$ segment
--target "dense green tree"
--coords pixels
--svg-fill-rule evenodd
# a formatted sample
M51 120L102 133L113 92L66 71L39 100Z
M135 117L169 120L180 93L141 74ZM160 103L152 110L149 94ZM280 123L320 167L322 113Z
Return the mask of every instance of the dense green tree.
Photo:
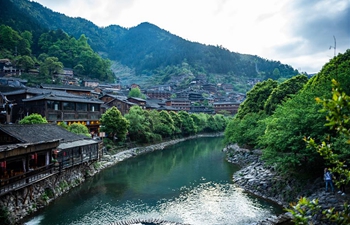
M196 123L198 132L201 132L206 130L207 126L207 122L210 115L205 113L198 113L200 114L195 114L199 119L199 121L194 122Z
M109 137L113 138L114 141L120 142L125 140L126 139L126 135L128 131L129 125L129 121L123 117L119 110L115 107L113 105L113 107L107 110L102 116L100 120L101 124L101 131L107 133Z
M247 93L246 98L239 108L236 116L239 118L242 118L249 113L257 113L260 111L264 110L265 103L272 92L277 86L278 84L277 82L271 79L268 79L268 80L261 82L258 83Z
M310 200L304 197L296 203L291 203L287 211L291 213L293 217L293 222L296 224L308 224L313 223L312 219L317 218L323 224L350 224L349 207L347 203L344 204L342 208L327 208L325 209L318 204L318 199L314 199ZM350 124L349 120L350 104L350 98L346 93L341 90L339 83L333 80L333 84L332 97L328 99L323 99L317 98L317 102L322 104L323 106L321 111L326 113L326 119L327 121L326 126L328 126L340 136L342 136L343 143L347 145L347 149L350 142ZM336 179L335 182L337 186L346 185L350 182L350 171L347 167L349 156L343 157L338 154L339 150L332 142L329 136L325 139L319 141L319 143L312 138L304 138L310 148L319 153L325 160L326 165L333 174L338 174L341 179Z
M193 120L195 127L196 131L199 132L203 131L203 130L201 126L201 119L199 115L200 114L193 113L195 114L190 114L190 115Z
M332 89L331 84L332 79L335 79L339 84L342 89L345 93L350 94L350 78L349 80L350 69L349 65L350 61L350 48L345 53L341 54L341 53L336 56L323 66L321 71L316 75L311 78L310 79L305 86L304 89L308 89L317 90L321 86L327 89L327 93L330 94ZM321 98L325 96L319 96Z
M170 137L174 135L175 129L174 122L171 117L167 111L166 111L163 110L159 112L159 123L156 125L154 127L155 132L158 133L164 137Z
M196 133L195 126L194 122L190 115L185 111L181 111L178 113L181 119L182 123L182 134L185 136L191 135Z
M274 88L272 92L266 101L264 106L265 112L269 115L271 115L274 111L278 105L280 105L282 101L286 101L287 99L291 97L291 95L296 94L299 90L303 88L303 87L307 82L308 81L307 76L303 75L298 75L296 76L291 78L278 85L276 88Z
M69 131L76 134L80 134L84 135L88 137L91 137L91 133L90 135L89 130L84 124L77 123L73 123L68 126L68 131Z
M25 31L20 34L22 38L28 41L29 46L31 46L33 43L33 35L32 33L28 31Z
M175 128L174 133L175 135L179 135L183 132L181 131L182 129L182 120L178 113L177 113L173 111L172 110L169 114L171 117L174 123L174 128Z
M312 136L317 140L322 140L325 135L329 135L333 142L338 144L337 147L341 153L345 156L349 154L342 142L342 137L335 137L335 134L323 125L323 119L325 115L319 112L320 106L313 100L317 97L322 98L329 98L331 87L329 83L332 78L337 78L345 83L341 85L345 90L350 91L349 87L350 83L348 78L350 73L349 67L350 57L350 51L340 54L325 65L321 71L309 80L299 92L276 108L274 114L262 121L266 124L266 129L258 140L258 145L264 148L263 157L267 162L275 165L284 171L297 171L304 170L310 173L313 171L321 170L323 166L323 161L317 153L306 147L302 137ZM308 168L315 168L315 170L309 171ZM231 131L230 135L234 135Z
M47 57L43 63L42 63L40 68L40 72L42 75L52 77L53 75L53 74L61 72L63 68L63 64L59 61L57 57Z
M131 89L128 94L128 97L132 97L141 98L145 99L145 96L142 94L140 89L138 88L131 88Z
M314 100L318 94L313 91L305 91L305 92L298 94L281 106L276 109L274 114L265 120L266 125L266 129L263 135L259 139L259 143L264 149L263 154L263 158L269 163L276 165L284 171L288 171L312 168L319 168L321 162L320 157L316 152L306 148L303 137L310 135L317 138L322 138L322 137L326 131L323 123L324 114L319 113L320 107Z
M58 125L67 130L68 130L68 126L65 122L61 121L63 122L59 122Z
M212 116L214 115L210 115L207 120L207 130L209 130L211 132L215 132L219 129L218 126L217 122L216 122L214 117Z
M277 68L275 68L272 73L272 77L274 80L278 80L280 78L281 74L279 69Z
M213 116L217 125L217 130L215 131L223 131L225 128L227 124L227 121L225 117L221 114L216 114Z
M129 113L125 115L125 118L129 121L130 125L129 129L128 129L130 140L135 141L143 143L150 143L154 139L152 127L153 128L152 120L151 122L150 117L150 115L139 106L134 106L130 108Z
M17 61L18 66L22 68L25 71L23 72L28 72L29 70L34 68L35 63L33 59L29 56L25 55L26 56L21 56L16 59Z
M61 30L56 30L45 33L40 36L39 43L41 50L49 56L58 58L62 62L65 67L70 67L74 69L78 76L83 76L106 81L110 81L110 82L114 80L112 72L110 68L111 67L111 63L108 59L104 59L95 52L92 49L87 42L89 40L82 34L78 40L70 36L66 33Z
M18 66L22 66L18 64L18 59L19 59L25 56L28 58L31 58L31 56L32 32L26 31L19 33L11 28L11 27L3 25L0 25L0 58L7 58L12 60L13 65Z
M263 111L259 113L250 113L246 115L241 119L237 117L229 121L227 126L225 130L225 143L236 143L240 146L243 146L247 148L251 148L258 147L258 138L264 134L266 126L265 122L263 121L266 117L266 115Z
M34 113L24 117L23 119L19 121L19 124L43 124L48 123L45 117L41 116L40 114Z

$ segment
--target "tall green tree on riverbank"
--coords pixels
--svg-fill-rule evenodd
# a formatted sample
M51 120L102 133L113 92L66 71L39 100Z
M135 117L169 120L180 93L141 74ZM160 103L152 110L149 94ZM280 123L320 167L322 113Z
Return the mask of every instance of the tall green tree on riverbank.
M314 151L306 147L302 137L312 136L317 140L322 140L325 136L329 136L338 143L338 148L343 156L347 158L346 149L341 143L341 137L335 137L334 132L324 126L324 113L318 111L322 108L313 100L317 97L324 98L329 98L331 89L331 79L335 78L341 80L340 84L346 94L350 92L350 50L347 50L344 54L340 54L325 65L319 73L313 77L303 86L304 80L302 76L281 84L285 85L288 83L292 85L291 89L296 93L292 95L287 94L282 90L288 90L289 87L280 88L277 86L268 98L261 98L261 103L242 104L244 108L251 104L252 109L243 109L238 111L242 113L231 120L225 131L225 139L226 143L237 143L242 146L253 148L258 147L263 149L263 157L267 163L274 166L284 172L297 172L304 171L309 174L315 171L322 170L324 163L323 159ZM274 94L281 92L281 96L288 96L288 98L283 97L281 102L275 105L278 101L271 101L272 104L268 103ZM269 109L261 108L262 102L266 106L270 104ZM253 96L249 99L260 99ZM261 86L253 89L260 90ZM250 93L259 93L257 90ZM296 84L296 89L292 87Z
M243 103L240 105L238 111L236 115L237 118L241 119L246 115L249 113L257 113L263 110L266 102L272 92L277 86L278 85L277 81L271 80L273 79L268 79L268 80L261 82L257 83L247 94L247 96Z
M155 137L153 133L153 124L150 118L149 112L148 112L144 110L139 106L132 106L130 109L129 113L125 115L125 118L129 121L130 125L130 126L128 130L129 136L132 141L135 141L143 143L149 143L154 141Z
M288 172L294 171L310 173L321 170L324 166L324 162L317 152L306 147L302 139L305 137L311 136L317 140L321 140L328 136L338 143L340 137L336 137L334 132L324 125L325 112L320 112L321 106L315 102L315 98L331 98L331 79L337 79L341 80L345 83L340 85L346 93L350 91L349 81L350 71L349 65L350 61L350 52L348 49L344 54L340 54L325 65L321 71L307 82L302 90L297 93L294 97L284 103L275 110L274 114L263 121L266 123L266 129L261 137L259 137L259 146L263 148L263 158L269 163L275 165L283 171ZM346 151L346 148L340 144L338 145L340 152ZM313 167L313 170L308 169Z
M195 134L197 132L195 128L195 125L193 120L189 114L189 113L185 111L181 111L178 113L181 119L182 123L182 134L185 136L187 136Z
M306 84L308 80L307 76L303 75L298 75L296 76L291 78L287 80L280 84L275 88L273 90L266 101L264 105L264 109L267 115L269 115L273 114L273 113L277 107L279 105L284 101L286 101L299 91Z
M111 138L116 142L120 142L125 140L126 139L126 135L128 131L129 125L129 121L125 119L117 108L113 106L113 107L107 110L102 116L100 120L101 124L101 132L105 132L109 135L107 136Z
M342 136L343 143L349 145L350 143L350 98L346 93L342 91L337 82L333 79L333 89L331 98L327 99L316 98L317 102L323 105L323 107L321 111L326 113L326 126L330 127L332 130L336 131L337 135ZM334 209L336 208L323 209L318 203L317 199L310 200L304 197L296 203L291 203L287 211L293 215L293 221L296 225L303 224L308 224L312 223L311 219L315 218L327 224L350 224L350 219L349 215L350 211L348 204L344 204L343 209ZM343 179L338 179L335 181L337 186L346 185L350 182L350 171L347 166L349 162L349 152L347 149L347 157L341 156L340 151L329 136L324 140L319 142L312 138L304 138L310 148L321 155L325 160L327 166L331 168L331 172L339 175ZM309 215L315 215L318 214L317 217Z

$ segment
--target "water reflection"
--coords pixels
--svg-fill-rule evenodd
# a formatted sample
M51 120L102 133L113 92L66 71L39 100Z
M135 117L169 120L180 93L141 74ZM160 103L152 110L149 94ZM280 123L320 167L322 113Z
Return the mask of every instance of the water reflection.
M245 224L265 218L279 210L271 205L249 196L233 185L231 181L233 172L238 169L225 161L225 154L220 150L224 147L221 142L222 138L202 138L177 144L161 151L157 151L130 159L104 171L90 179L82 185L56 201L36 217L30 220L27 224L56 224L60 225L99 224L107 224L113 222L138 218L143 219L159 219L190 224L212 225Z

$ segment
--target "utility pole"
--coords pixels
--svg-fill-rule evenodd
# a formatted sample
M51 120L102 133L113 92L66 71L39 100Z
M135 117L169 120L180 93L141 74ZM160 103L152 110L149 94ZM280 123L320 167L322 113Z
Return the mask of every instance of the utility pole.
M336 55L336 39L334 35L333 34L334 42L334 46L330 46L329 49L332 49L333 47L334 51L334 58Z

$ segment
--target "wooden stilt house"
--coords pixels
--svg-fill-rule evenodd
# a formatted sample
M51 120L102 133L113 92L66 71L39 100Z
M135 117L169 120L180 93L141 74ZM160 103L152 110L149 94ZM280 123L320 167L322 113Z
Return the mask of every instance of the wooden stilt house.
M16 190L32 184L53 175L61 172L67 168L91 161L98 160L99 156L99 143L91 138L74 134L55 124L40 124L26 125L11 124L7 125L0 125L0 196L13 190Z

